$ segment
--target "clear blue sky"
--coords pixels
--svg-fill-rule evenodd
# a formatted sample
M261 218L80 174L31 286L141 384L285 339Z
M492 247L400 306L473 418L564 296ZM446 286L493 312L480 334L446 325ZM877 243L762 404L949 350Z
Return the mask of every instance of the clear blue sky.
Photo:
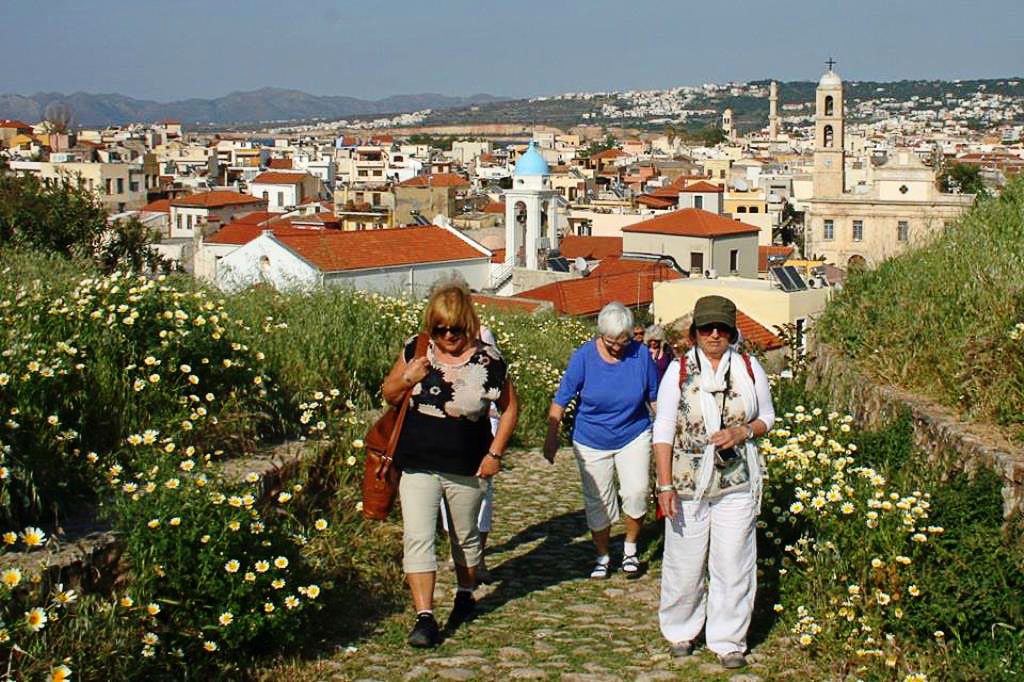
M0 93L31 94L40 91L114 92L163 101L193 97L207 98L267 86L294 88L314 94L374 98L420 92L522 96L587 90L665 88L679 85L753 79L814 80L823 72L823 61L832 54L844 79L869 80L996 77L1024 75L1024 0L774 0L768 1L606 0L393 0L387 1L277 0L0 0L0 53L4 54Z

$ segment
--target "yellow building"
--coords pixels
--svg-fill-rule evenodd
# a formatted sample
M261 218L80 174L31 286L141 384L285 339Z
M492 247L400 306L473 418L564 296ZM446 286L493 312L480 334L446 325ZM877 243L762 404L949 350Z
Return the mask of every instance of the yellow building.
M805 233L805 254L813 258L822 258L841 267L873 266L902 252L913 245L926 242L948 222L953 221L974 203L974 195L943 194L938 188L934 171L922 163L911 150L897 150L883 165L865 169L865 180L847 191L843 85L838 75L831 69L821 77L816 94L816 124L812 199L808 200Z
M712 279L690 278L678 280L654 283L653 305L655 321L661 324L669 323L692 311L696 300L707 295L723 296L733 301L738 309L771 331L786 325L793 325L800 334L809 329L815 319L824 309L831 295L832 289L828 287L809 288L802 291L784 292L774 281L744 278L720 278Z

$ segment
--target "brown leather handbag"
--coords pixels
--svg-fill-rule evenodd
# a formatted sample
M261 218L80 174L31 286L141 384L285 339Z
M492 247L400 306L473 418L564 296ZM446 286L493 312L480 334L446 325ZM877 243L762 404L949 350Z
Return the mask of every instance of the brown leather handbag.
M366 457L362 487L362 511L365 518L375 520L386 520L393 506L398 489L401 473L393 464L393 457L401 429L411 398L411 389L405 392L399 406L390 406L384 414L372 425L364 439L366 453ZM429 336L422 332L417 338L414 358L425 356Z

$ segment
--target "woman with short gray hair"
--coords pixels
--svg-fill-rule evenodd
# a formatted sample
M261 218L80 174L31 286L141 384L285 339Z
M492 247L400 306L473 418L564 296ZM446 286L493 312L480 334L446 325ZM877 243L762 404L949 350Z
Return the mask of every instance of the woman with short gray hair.
M639 577L640 569L636 543L647 505L651 448L651 421L649 407L655 404L658 388L656 367L643 344L632 340L633 315L622 303L615 302L605 305L598 317L598 336L582 345L571 357L549 411L548 431L543 450L545 456L552 464L558 447L559 429L566 405L575 397L578 402L572 437L573 447L582 480L586 515L598 555L590 577L596 579L607 578L610 570L609 542L611 525L619 518L620 506L625 515L625 540L621 567L627 577ZM614 482L616 474L620 483L617 497Z

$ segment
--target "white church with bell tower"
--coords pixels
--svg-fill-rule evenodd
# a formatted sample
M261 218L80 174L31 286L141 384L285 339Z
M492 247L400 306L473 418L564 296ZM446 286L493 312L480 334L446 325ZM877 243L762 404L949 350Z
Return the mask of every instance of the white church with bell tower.
M546 264L546 252L558 249L558 217L556 201L557 191L551 187L549 167L532 141L514 166L511 189L505 191L505 262L515 267L537 270Z
M923 163L911 149L893 149L879 166L868 162L865 179L850 188L846 187L845 111L843 82L833 68L835 62L830 58L826 63L828 69L820 78L815 97L815 131L813 169L813 196L808 202L804 232L805 256L812 259L821 258L842 268L874 266L916 245L926 242L948 222L956 219L973 204L974 195L946 194L938 189L935 171Z

